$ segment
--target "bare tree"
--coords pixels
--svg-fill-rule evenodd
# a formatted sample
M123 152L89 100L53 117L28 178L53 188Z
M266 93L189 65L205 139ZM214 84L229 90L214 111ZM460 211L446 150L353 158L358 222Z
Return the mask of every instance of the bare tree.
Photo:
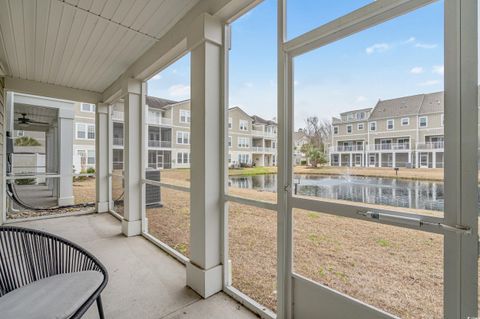
M306 135L310 140L309 144L314 147L318 149L322 152L324 152L326 144L327 144L331 136L332 130L331 122L325 119L321 120L318 117L315 116L306 118L306 125L304 131Z

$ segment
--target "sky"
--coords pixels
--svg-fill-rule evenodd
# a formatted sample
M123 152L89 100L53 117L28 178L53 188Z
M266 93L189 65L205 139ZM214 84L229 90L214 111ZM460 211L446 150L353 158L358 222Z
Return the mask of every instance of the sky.
M378 100L443 90L443 0L399 17L307 53L294 59L294 121L296 129L303 127L308 116L317 116L323 119L329 119L346 111L367 107L373 107ZM276 0L266 0L232 23L232 45L229 64L229 106L240 106L248 113L271 119L276 117L276 105L277 85L276 72L277 64L276 41ZM287 38L291 39L322 25L371 2L366 0L341 0L333 2L329 0L288 0L287 5ZM190 58L188 54L161 72L149 81L148 88L150 95L176 100L188 99L190 94Z

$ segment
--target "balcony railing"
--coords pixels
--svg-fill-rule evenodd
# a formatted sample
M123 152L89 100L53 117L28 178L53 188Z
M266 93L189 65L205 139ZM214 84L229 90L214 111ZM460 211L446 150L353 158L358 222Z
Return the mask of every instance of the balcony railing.
M444 141L439 141L435 142L431 142L421 143L417 143L417 149L424 150L445 149L444 148Z
M276 137L276 133L253 129L252 132L252 133L254 136L258 136L270 138L274 138Z
M123 138L114 137L113 140L113 145L118 146L122 146L124 145Z
M149 115L147 119L147 124L156 125L171 125L172 123L172 119L170 118L153 116Z
M252 148L252 152L257 153L275 153L276 149L275 148L267 147L257 147L253 146Z
M167 141L153 140L149 140L148 142L148 146L150 147L167 148L171 148L172 146L172 145L171 141Z
M378 144L368 145L368 150L373 151L392 150L410 150L410 144L408 143L383 143Z
M118 111L114 111L116 110L112 111L112 118L113 120L122 121L124 120L124 112Z
M364 150L364 146L362 145L341 145L339 146L333 146L329 148L330 152L347 152L362 151Z

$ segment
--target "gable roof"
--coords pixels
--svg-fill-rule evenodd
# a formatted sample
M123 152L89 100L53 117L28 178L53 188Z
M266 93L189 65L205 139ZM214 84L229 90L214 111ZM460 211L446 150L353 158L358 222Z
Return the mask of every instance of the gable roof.
M386 118L414 115L418 114L423 102L425 96L424 94L416 95L398 98L381 101L381 100L378 101L371 114L369 120L383 119Z
M251 116L253 120L254 124L259 124L272 125L276 125L277 123L271 120L266 120L256 115L252 115L254 116Z
M251 120L251 116L248 114L241 108L237 106L235 106L230 108L229 107L228 111L232 111L237 110L244 114L245 116L250 118Z
M150 96L146 96L146 104L151 108L161 109L165 109L170 105L178 103L177 101L170 100L156 97Z
M423 102L419 111L419 114L440 113L444 111L444 93L442 92L438 92L434 93L426 94Z

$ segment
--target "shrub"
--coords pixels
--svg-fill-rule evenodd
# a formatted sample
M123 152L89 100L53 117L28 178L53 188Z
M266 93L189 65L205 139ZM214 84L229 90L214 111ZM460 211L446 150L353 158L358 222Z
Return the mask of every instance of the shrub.
M88 174L95 174L95 168L91 167L87 169L86 172Z
M25 136L15 139L15 146L41 146L41 143L37 140L34 138L26 136Z
M14 182L18 185L31 185L35 184L35 178L26 178L24 179L18 179Z

